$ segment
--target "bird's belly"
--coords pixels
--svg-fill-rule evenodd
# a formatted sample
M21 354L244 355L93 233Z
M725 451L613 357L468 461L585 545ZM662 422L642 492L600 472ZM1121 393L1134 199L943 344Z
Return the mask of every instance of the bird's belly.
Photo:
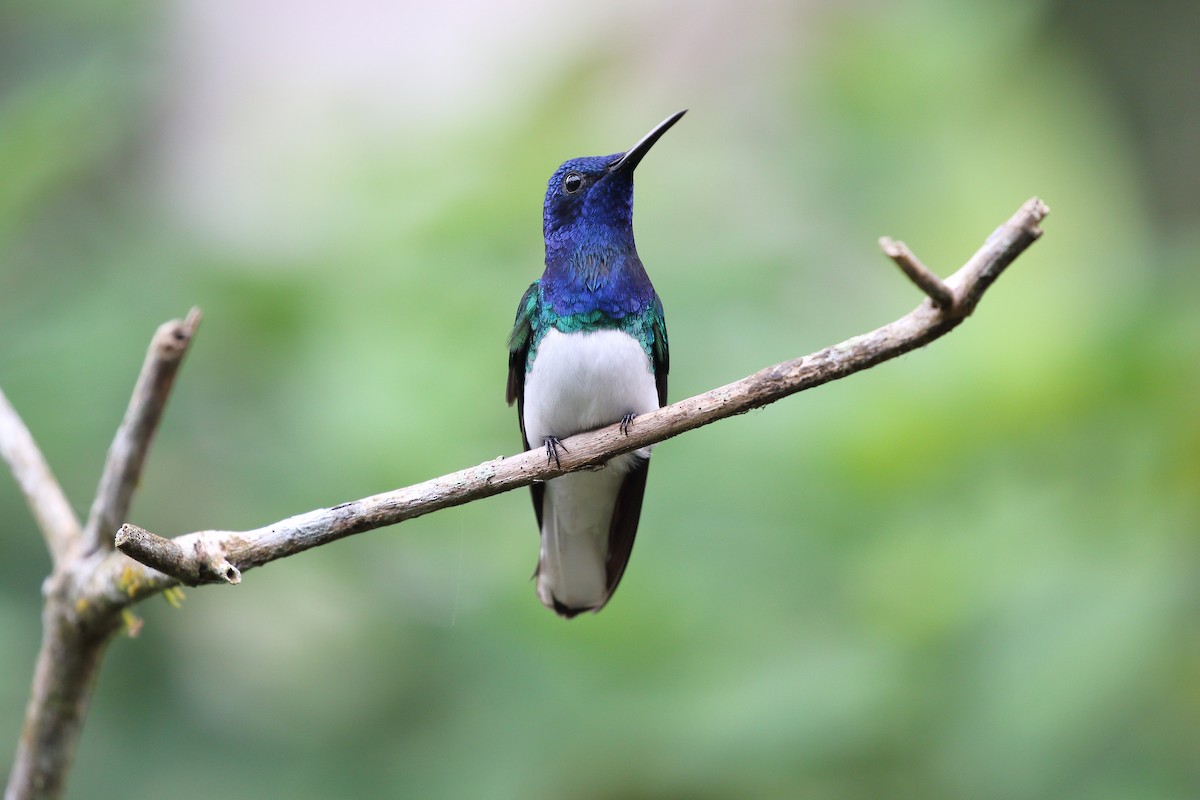
M531 446L536 447L549 435L561 438L617 422L626 414L640 414L658 408L657 387L648 356L640 343L626 332L610 330L565 334L553 328L540 341L532 367L526 377L524 392L524 419L526 435ZM649 456L647 450L637 452L644 457Z

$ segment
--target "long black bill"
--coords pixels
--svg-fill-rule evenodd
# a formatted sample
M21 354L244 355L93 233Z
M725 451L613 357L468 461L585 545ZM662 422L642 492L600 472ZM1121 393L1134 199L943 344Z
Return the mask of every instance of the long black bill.
M623 171L632 171L640 162L645 155L666 131L670 128L687 112L686 108L666 118L648 133L631 148L610 168L610 172Z

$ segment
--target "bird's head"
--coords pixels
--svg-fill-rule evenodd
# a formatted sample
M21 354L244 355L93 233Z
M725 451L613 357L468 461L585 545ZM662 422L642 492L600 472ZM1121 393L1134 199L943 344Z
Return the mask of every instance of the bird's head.
M680 111L663 121L626 152L603 156L575 158L563 163L550 178L544 205L543 227L548 251L560 248L575 240L583 241L595 238L632 237L633 175L635 169L647 152L670 127L682 117L685 111Z

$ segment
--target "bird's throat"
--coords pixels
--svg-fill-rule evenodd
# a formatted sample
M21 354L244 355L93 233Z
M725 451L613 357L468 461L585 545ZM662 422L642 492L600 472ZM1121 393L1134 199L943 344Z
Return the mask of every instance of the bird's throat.
M615 266L619 266L621 262L621 254L614 248L581 248L572 255L570 270L576 274L583 287L590 292L596 292L604 288Z

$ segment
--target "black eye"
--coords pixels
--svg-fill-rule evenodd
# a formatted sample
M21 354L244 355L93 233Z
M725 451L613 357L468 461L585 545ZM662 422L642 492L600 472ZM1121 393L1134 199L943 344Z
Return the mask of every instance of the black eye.
M574 194L581 190L583 183L583 177L580 173L574 172L570 172L565 177L562 185L566 194Z

